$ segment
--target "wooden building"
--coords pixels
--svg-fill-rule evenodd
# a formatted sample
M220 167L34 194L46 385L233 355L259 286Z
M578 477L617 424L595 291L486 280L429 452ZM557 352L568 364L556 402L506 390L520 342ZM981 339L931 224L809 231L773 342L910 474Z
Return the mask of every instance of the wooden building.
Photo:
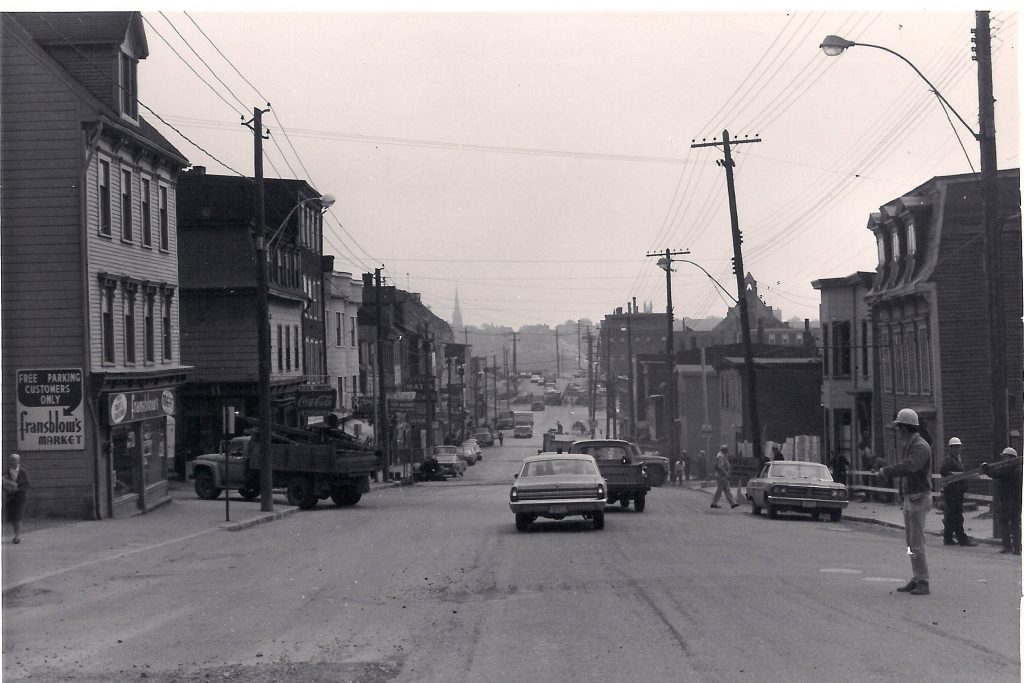
M148 56L146 35L139 12L63 12L0 14L0 134L3 140L0 173L3 357L3 454L18 451L34 483L27 514L96 519L145 511L167 500L167 475L174 442L178 389L188 372L179 352L176 204L176 177L189 161L141 116L137 95L139 63Z

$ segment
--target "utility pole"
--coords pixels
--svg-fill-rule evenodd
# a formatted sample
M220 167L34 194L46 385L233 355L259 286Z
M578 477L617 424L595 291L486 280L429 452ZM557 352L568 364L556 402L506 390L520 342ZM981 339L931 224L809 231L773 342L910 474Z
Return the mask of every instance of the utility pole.
M733 261L738 293L738 304L744 347L744 360L747 390L746 395L748 420L744 420L746 436L752 443L754 456L760 463L763 459L763 447L757 407L756 377L754 367L745 278L746 273L742 262L742 236L738 222L733 171L734 163L731 154L731 144L741 144L761 142L760 138L745 138L731 142L728 130L723 130L723 137L721 142L714 141L691 144L691 148L714 146L722 146L725 158L716 162L725 168L726 174L734 254Z
M594 378L593 351L593 339L590 329L588 328L587 336L588 346L588 367L587 365L588 375L589 413L588 426L590 437L594 439L596 421L595 417L596 411L595 401L596 397Z
M582 366L581 363L581 355L582 357L581 348L582 343L581 330L581 323L578 319L577 324L577 370L580 370Z
M679 453L677 420L678 416L678 405L675 371L674 334L671 274L673 270L671 266L673 256L690 254L689 250L680 250L674 251L667 248L662 255L660 252L648 253L647 257L659 256L658 265L666 271L666 307L667 317L666 360L668 372L667 384L668 400L668 456L672 462L678 458Z
M610 330L606 327L602 329L604 340L603 349L600 349L600 338L599 341L599 350L603 350L605 359L606 416L606 427L605 432L606 438L611 438L612 434L611 428L612 422L613 407L616 399L612 392L613 388L612 381Z
M270 136L263 133L262 114L270 109L254 107L252 120L241 124L251 128L254 134L254 172L256 188L255 209L255 231L258 332L258 444L260 456L260 489L261 511L266 512L273 511L273 460L271 450L271 433L273 418L271 403L271 342L269 310L269 271L265 219L263 152L262 140Z
M629 404L629 423L630 427L629 435L632 439L636 437L636 419L634 389L634 379L632 345L631 319L634 312L635 314L635 297L633 305L627 304L628 313L626 318L627 328L627 383Z
M379 420L375 428L377 432L377 442L381 451L382 465L382 481L388 481L390 477L390 446L389 421L386 406L384 343L384 315L381 268L375 268L376 343L377 377L378 390L377 395Z
M555 332L556 360L556 379L561 376L560 367L560 359L559 336L559 331L556 325Z
M517 367L517 334L514 330L512 333L512 359L513 383L513 390L515 395L518 395L518 379L519 377Z

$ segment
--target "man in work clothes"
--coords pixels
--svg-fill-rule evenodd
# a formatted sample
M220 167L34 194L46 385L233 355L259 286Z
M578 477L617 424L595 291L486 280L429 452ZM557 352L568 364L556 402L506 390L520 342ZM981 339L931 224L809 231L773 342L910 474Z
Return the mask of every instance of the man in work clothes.
M982 463L981 470L996 482L996 496L998 500L998 512L1002 537L1002 548L1000 552L1021 555L1022 546L1021 535L1022 485L1022 466L1018 464L996 469L989 469L988 463ZM1002 459L1017 458L1017 451L1011 447L1006 447L1001 454Z
M919 433L919 417L913 409L904 408L899 411L894 425L898 431L898 441L903 444L900 453L900 462L882 467L879 473L882 477L891 476L900 479L899 491L903 500L902 506L907 546L911 559L913 577L905 586L898 588L898 592L908 592L913 595L928 595L930 591L928 569L926 560L924 527L927 514L931 506L931 448Z
M948 484L943 488L943 521L944 525L943 540L944 545L954 545L958 542L962 546L973 546L978 545L969 538L964 528L963 503L967 487L967 481L961 481ZM958 437L952 437L948 443L947 454L940 466L940 476L945 477L965 470L960 455L962 443Z
M724 443L720 448L716 456L714 469L717 479L717 488L710 506L712 508L719 508L718 502L723 492L732 509L739 505L733 497L730 488L729 480L731 473L731 465L728 458L728 446Z

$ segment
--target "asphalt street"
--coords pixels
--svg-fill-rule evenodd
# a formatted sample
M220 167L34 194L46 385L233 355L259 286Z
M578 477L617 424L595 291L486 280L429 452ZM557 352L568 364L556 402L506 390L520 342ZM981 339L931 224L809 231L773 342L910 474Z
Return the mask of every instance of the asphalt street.
M539 412L536 437L489 449L461 480L376 489L353 508L319 507L235 533L218 532L37 581L3 600L3 680L292 681L887 681L898 678L935 681L1020 681L1020 558L929 545L933 595L918 598L894 592L910 575L901 533L851 522L812 521L806 517L754 518L746 508L711 510L707 493L675 487L655 488L644 513L609 509L602 532L579 520L540 521L527 533L516 532L506 496L519 460L538 449L541 432L557 418L567 427L582 416L566 407Z

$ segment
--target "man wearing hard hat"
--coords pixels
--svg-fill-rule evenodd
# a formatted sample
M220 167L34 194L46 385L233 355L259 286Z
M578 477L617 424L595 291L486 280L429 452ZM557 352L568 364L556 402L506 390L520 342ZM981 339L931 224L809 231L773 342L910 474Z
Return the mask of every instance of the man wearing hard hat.
M925 540L924 527L927 514L931 506L931 448L919 433L920 422L917 413L911 409L905 408L900 410L894 423L900 444L899 463L882 467L879 472L882 477L891 476L900 479L899 490L903 500L902 505L906 540L911 560L913 577L908 583L896 590L914 595L928 595L930 591L928 570L925 552Z
M943 539L944 545L954 545L958 543L962 546L973 546L977 545L967 534L964 528L963 505L964 498L968 483L964 480L947 484L943 490L943 518L944 526ZM960 454L963 442L957 437L952 437L948 443L946 455L940 467L940 476L945 477L965 470Z
M999 521L1002 534L1002 548L1000 552L1021 555L1022 544L1021 537L1022 489L1023 472L1021 464L990 469L989 463L982 463L981 470L995 481ZM1005 460L1017 457L1017 451L1011 447L1006 447L1001 454L1001 459Z

